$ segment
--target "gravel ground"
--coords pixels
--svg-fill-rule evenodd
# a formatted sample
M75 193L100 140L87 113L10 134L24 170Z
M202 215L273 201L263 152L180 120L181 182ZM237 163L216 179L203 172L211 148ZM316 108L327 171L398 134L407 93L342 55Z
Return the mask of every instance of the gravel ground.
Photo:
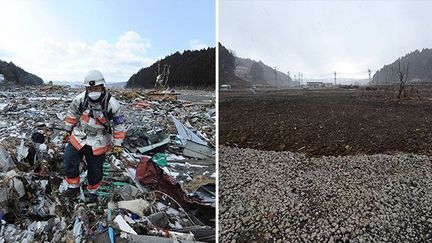
M352 156L311 158L299 153L261 151L220 146L219 155L219 218L220 242L387 242L432 242L432 169L430 157L411 154L383 155L360 155Z

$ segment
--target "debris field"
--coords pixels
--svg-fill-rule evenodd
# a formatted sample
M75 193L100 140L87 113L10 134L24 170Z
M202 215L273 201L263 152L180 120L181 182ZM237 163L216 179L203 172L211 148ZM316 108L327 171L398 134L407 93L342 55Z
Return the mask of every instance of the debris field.
M125 118L127 132L124 144L125 152L118 158L109 153L104 164L104 175L103 182L98 192L98 203L88 203L84 194L86 181L86 162L81 163L81 193L77 200L68 200L60 195L67 187L63 173L63 154L65 145L62 141L64 132L63 127L67 109L72 99L84 90L58 86L41 86L21 88L1 88L0 93L0 164L0 242L173 242L178 241L187 242L198 241L215 242L215 179L215 119L214 96L207 94L200 97L193 97L193 91L188 94L195 100L155 100L147 96L141 90L110 90L111 94L121 103Z

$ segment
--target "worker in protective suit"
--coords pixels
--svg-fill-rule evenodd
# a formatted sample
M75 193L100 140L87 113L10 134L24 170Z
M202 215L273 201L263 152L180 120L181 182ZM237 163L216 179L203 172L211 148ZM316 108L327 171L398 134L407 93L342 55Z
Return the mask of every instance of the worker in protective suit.
M80 192L80 164L84 156L87 166L87 178L88 182L87 189L88 201L97 201L97 196L96 192L102 182L103 172L103 164L105 160L105 154L112 150L117 157L123 152L122 144L126 134L124 124L124 118L121 111L119 102L105 90L105 80L103 74L96 70L92 70L85 76L84 83L87 90L74 98L68 109L65 124L65 130L64 143L69 142L66 146L64 156L65 178L69 188L63 194L69 198L76 198Z

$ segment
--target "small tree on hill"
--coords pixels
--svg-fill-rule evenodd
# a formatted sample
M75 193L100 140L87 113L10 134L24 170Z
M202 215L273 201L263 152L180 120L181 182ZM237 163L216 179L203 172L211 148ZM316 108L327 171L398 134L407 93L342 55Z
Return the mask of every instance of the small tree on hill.
M396 74L399 80L399 90L397 98L398 98L399 101L401 99L401 95L404 91L406 84L408 76L409 70L409 63L407 62L402 62L400 58L397 60L396 73Z

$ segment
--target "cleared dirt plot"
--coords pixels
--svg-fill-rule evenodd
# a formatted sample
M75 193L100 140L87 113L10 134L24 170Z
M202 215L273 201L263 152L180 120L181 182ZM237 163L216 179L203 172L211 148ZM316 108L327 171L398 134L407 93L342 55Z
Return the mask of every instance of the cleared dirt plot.
M292 90L280 91L229 93L222 93L220 97L220 144L234 146L277 151L299 151L313 156L326 155L368 154L402 152L428 154L432 154L432 100L422 95L420 100L414 99L403 100L399 103L396 99L387 99L384 92L376 91L348 90L318 90L314 91Z

